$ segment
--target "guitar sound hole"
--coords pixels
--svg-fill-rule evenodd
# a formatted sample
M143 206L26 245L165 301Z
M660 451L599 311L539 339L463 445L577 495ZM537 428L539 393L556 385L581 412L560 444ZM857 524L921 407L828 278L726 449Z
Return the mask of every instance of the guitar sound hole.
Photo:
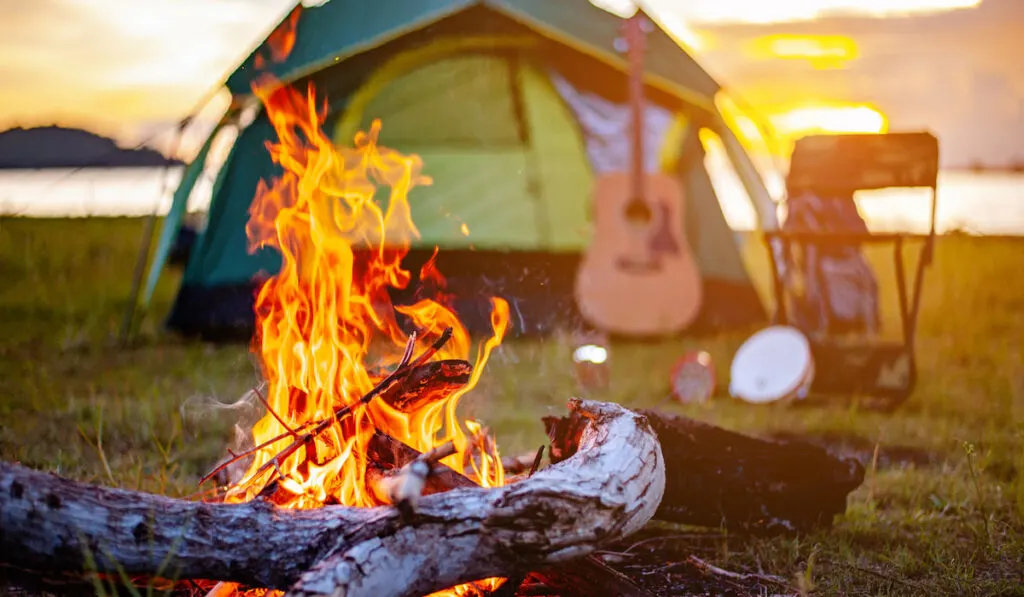
M653 218L653 213L646 203L642 199L634 198L627 205L625 211L626 221L635 226L642 227L647 226Z

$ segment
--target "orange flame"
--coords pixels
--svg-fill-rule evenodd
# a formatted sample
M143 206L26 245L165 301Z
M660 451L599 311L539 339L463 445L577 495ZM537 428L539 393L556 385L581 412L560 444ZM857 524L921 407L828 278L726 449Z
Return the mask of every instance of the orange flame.
M436 288L439 299L421 298L411 306L392 306L388 288L405 288L412 277L400 264L417 232L411 217L409 194L418 185L432 184L418 155L406 155L378 144L380 121L355 136L353 147L336 147L322 131L327 108L318 109L312 84L305 95L287 86L261 85L254 87L278 136L278 143L267 143L271 157L284 173L270 183L259 182L246 230L251 250L272 246L282 254L281 270L262 285L256 299L257 330L253 350L258 353L268 385L266 399L271 410L251 429L255 444L332 416L336 408L357 403L400 359L407 341L394 312L403 314L418 331L417 354L450 327L454 333L434 359L470 359L471 338L449 305L442 277L431 258L420 276ZM272 500L286 508L314 508L330 503L361 507L382 505L377 494L366 487L367 446L377 429L423 452L452 440L458 452L442 461L484 487L505 484L498 449L476 421L460 421L456 412L461 397L476 385L491 351L501 343L509 320L508 304L497 296L491 300L493 335L479 346L469 383L458 391L408 413L377 399L359 408L274 467L280 478ZM267 478L249 479L292 440L286 437L256 452L243 481L229 489L228 502L253 500ZM446 596L474 594L472 583L445 591ZM503 579L487 579L475 584L495 588ZM388 187L386 208L383 203L381 187Z
M271 63L280 63L285 61L292 51L297 40L297 32L298 22L303 10L303 5L297 4L289 14L268 36L265 42L270 55ZM258 53L254 58L254 67L258 70L263 70L266 66L267 57Z

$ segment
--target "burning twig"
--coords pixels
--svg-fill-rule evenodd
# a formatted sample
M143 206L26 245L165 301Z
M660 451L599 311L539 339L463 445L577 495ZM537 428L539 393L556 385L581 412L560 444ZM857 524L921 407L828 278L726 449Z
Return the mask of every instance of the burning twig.
M501 461L504 472L508 475L516 475L527 472L536 458L536 451L532 451L514 456L503 456Z
M541 445L538 450L525 453L512 457L505 456L501 460L501 464L507 479L511 476L512 482L515 482L531 476L539 470L545 450L545 446Z
M215 586L206 593L204 597L230 597L238 588L238 583L228 582L218 582Z
M293 437L293 441L263 465L242 484L250 483L261 476L269 470L283 462L302 447L313 440L332 425L351 414L357 407L367 404L376 397L396 386L408 378L411 372L428 361L452 338L453 330L449 326L416 360L411 360L417 338L416 332L412 333L407 343L403 357L397 368L380 382L357 402L344 405L335 410L332 417L304 425L298 429L281 434L237 455L219 465L200 480L201 485L225 468L287 437ZM267 484L272 483L274 479L270 479Z

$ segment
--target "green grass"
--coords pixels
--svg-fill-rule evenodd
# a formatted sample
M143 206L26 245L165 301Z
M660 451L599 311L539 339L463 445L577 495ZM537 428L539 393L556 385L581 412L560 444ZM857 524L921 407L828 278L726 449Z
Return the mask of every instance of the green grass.
M637 407L657 406L751 434L794 433L855 446L865 453L917 452L929 458L913 462L881 458L877 467L869 466L864 485L850 496L848 511L831 530L801 537L752 540L735 537L673 546L734 571L779 574L815 594L1024 594L1024 280L1024 241L951 237L939 241L934 266L927 272L918 339L920 379L915 395L895 414L881 414L842 404L802 408L744 406L724 397L705 407L681 407L667 400L667 371L686 347L704 347L715 357L722 386L726 386L730 356L747 334L652 344L613 345L611 387L593 396ZM209 409L210 400L228 403L240 397L256 381L253 363L244 345L216 346L185 342L158 331L176 288L177 273L168 274L159 287L153 309L142 322L138 345L121 350L113 343L127 299L142 222L132 219L39 220L1 219L0 236L0 457L86 481L179 496L195 492L197 479L222 455L238 413L230 408ZM564 413L566 398L578 392L571 373L569 342L554 337L545 342L507 342L492 358L478 388L465 399L464 411L493 427L505 454L531 450L545 441L539 418L546 413ZM887 299L894 297L890 253L872 252ZM761 290L767 290L767 271L755 243L747 256ZM896 331L894 301L887 304L887 330Z

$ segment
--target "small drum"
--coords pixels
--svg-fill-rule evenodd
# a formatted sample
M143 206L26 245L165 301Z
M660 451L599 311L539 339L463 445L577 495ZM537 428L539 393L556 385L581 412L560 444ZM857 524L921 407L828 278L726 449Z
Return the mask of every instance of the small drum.
M761 404L805 398L813 380L815 371L810 345L806 337L796 328L789 326L771 326L754 334L739 349L733 359L731 369L730 394L747 402Z
M716 387L717 380L711 355L704 351L692 351L683 355L673 368L670 377L672 393L676 399L685 404L706 403L712 396Z

